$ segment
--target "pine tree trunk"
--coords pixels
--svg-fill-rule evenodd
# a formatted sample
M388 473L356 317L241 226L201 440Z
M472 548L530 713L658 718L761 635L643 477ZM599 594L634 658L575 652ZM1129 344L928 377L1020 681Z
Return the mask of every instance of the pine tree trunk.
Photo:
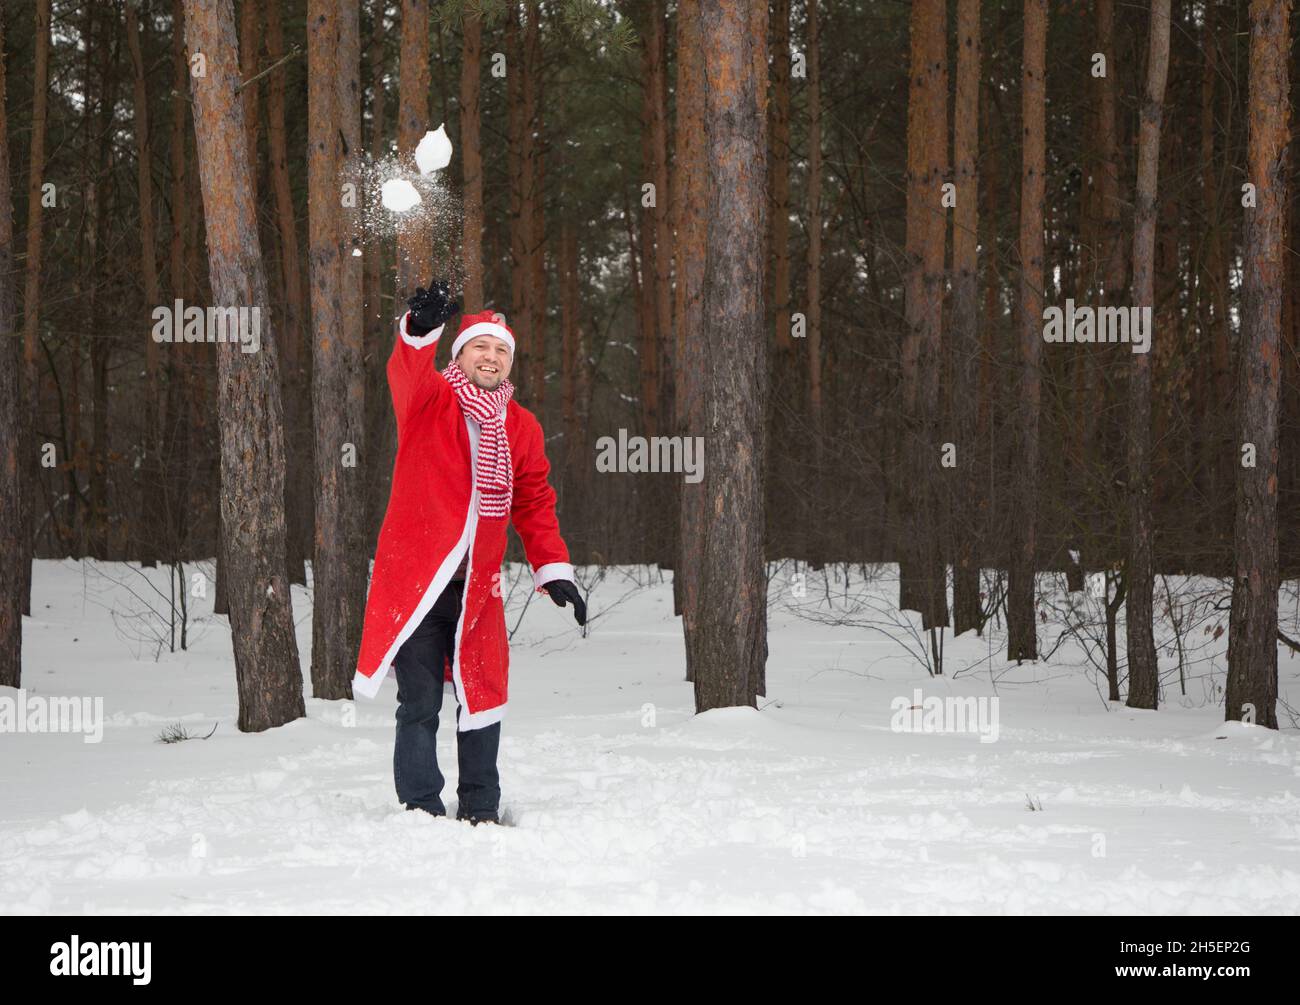
M353 198L342 204L339 239L341 321L336 338L331 338L332 372L317 383L328 384L337 416L334 424L331 464L339 481L338 545L334 548L339 580L334 596L332 655L331 677L337 697L351 697L350 685L359 652L369 567L365 520L369 466L365 448L364 320L362 306L363 255L353 253L361 250L362 202L364 195L363 159L361 155L360 12L357 3L340 3L338 10L337 104L345 155L340 161L340 181L352 185ZM351 451L347 463L340 467L343 450Z
M191 77L198 163L200 168L214 306L260 309L260 346L251 353L240 342L217 344L222 483L220 503L239 701L239 730L260 731L305 715L289 584L285 575L284 476L285 463L276 342L268 320L267 290L252 199L242 105L236 97L239 79L233 9L230 0L186 0L185 32L189 50L206 56L206 74Z
M308 192L313 354L312 380L315 475L315 544L313 552L313 641L311 673L314 698L350 698L366 584L358 575L364 556L359 534L365 484L356 465L363 434L363 390L359 388L361 347L359 288L359 264L349 253L353 230L342 220L343 185L360 179L344 168L344 149L359 149L359 42L356 7L327 0L311 0L308 9Z
M656 54L649 82L653 100L653 115L651 123L651 139L654 150L653 174L657 201L653 213L655 249L656 253L653 279L656 331L653 347L656 360L659 399L656 406L656 414L660 427L667 427L673 387L671 367L669 360L672 344L672 322L671 268L672 260L670 211L673 201L669 169L668 132L668 114L666 84L668 63L667 26L664 0L651 0L652 47Z
M741 0L720 0L703 8L701 45L707 81L705 127L709 184L706 193L707 252L703 292L705 316L710 318L710 349L704 361L701 409L707 461L699 492L684 493L684 509L694 510L691 525L697 536L684 538L683 544L699 550L698 602L687 625L688 647L694 650L696 712L724 706L755 705L766 657L766 574L763 544L764 513L762 424L767 363L760 260L766 213L764 118L766 79L759 76L754 46L765 45L766 5L758 18Z
M1021 411L1019 448L1015 453L1014 494L1010 504L1018 510L1010 568L1007 601L1008 627L1008 660L1037 659L1035 576L1036 566L1039 429L1041 387L1039 366L1042 338L1043 300L1045 129L1045 61L1047 26L1047 0L1025 0L1024 21L1022 105L1023 139L1019 251L1020 262L1019 327L1020 366L1019 397Z
M427 0L401 0L401 36L399 62L397 133L398 157L408 164L413 161L414 151L429 126L430 58L429 9ZM396 284L394 309L386 326L384 346L390 346L395 335L396 321L406 309L405 302L419 286L425 286L435 278L431 227L418 221L408 223L398 235L395 273ZM395 418L390 407L384 407L380 414L381 423L375 449L369 452L372 492L370 507L372 534L377 537L378 523L387 507L397 446ZM379 401L388 401L387 394L380 393Z
M769 161L771 198L770 215L771 296L774 315L775 341L779 359L791 357L794 350L791 325L790 229L789 225L790 187L790 0L773 0L771 11L773 30L772 41L770 145Z
M942 0L927 0L913 4L910 34L911 63L908 114L907 270L905 293L906 332L902 349L904 427L907 433L903 449L907 526L900 552L900 608L919 611L924 629L947 625L946 579L940 543L941 526L936 474L940 457L937 426L947 213L938 200L947 172L947 136L946 7Z
M540 43L540 0L528 0L524 42L523 115L526 124L523 143L524 185L521 211L528 219L525 263L526 301L525 330L527 337L528 397L530 409L540 416L545 402L547 285L544 265L545 257L544 182L545 167L542 139L542 57Z
M38 489L36 419L41 403L37 365L42 251L42 187L44 172L50 28L50 0L36 0L33 75L32 133L30 145L28 188L28 217L26 233L24 299L21 441L24 445L21 462L23 517L21 522L23 555L21 598L23 615L31 615L31 589L35 526L35 500Z
M366 453L372 464L369 480L373 486L380 481L380 473L374 465L382 462L384 436L389 419L390 401L386 380L386 362L392 349L393 321L406 306L391 303L385 286L393 279L387 259L389 241L377 241L364 257L365 320L366 418ZM387 0L376 0L372 13L373 27L368 57L371 94L370 148L372 163L379 164L389 155L387 123L386 56L385 44ZM388 501L372 488L367 503L365 554L373 554Z
M1289 138L1288 50L1290 43L1291 0L1252 0L1250 7L1251 28L1247 168L1246 178L1255 186L1256 206L1247 209L1241 341L1237 393L1238 460L1236 473L1235 564L1229 634L1225 719L1254 720L1257 725L1277 729L1278 668L1277 659L1278 603L1278 416L1281 372L1280 337L1284 213L1287 205L1287 150ZM1253 465L1245 463L1248 443L1254 450Z
M243 103L246 132L246 144L250 160L250 180L255 207L258 199L258 169L259 93L260 81L253 80L259 70L259 58L262 40L262 30L259 24L258 11L261 4L256 0L242 0L240 13L239 36L241 75L245 85L240 92Z
M480 89L483 20L480 14L467 11L463 21L463 37L460 88L460 129L464 200L463 251L465 275L463 310L467 315L483 310L484 291L482 236L484 223L483 169L480 143Z
M184 344L173 344L168 355L168 374L165 416L162 420L164 443L161 461L168 488L163 497L168 511L166 534L171 550L182 554L188 530L189 478L193 426L188 420L188 404L192 396L189 392L193 382L192 347ZM173 0L172 69L171 127L169 147L171 186L168 284L172 301L187 297L185 273L185 239L188 228L187 138L188 72L184 42L184 14L182 0Z
M1152 599L1154 579L1151 507L1152 456L1151 439L1151 358L1149 353L1131 353L1128 411L1124 419L1128 434L1129 545L1127 562L1126 639L1129 679L1128 707L1155 709L1158 703L1158 666L1153 638ZM1153 0L1150 14L1146 88L1143 96L1139 139L1133 253L1133 304L1140 309L1154 308L1156 203L1164 97L1169 59L1170 0Z
M818 0L807 0L808 33L808 145L809 155L808 178L807 342L810 420L814 445L814 485L820 485L823 448L821 338L821 288L822 224L821 189L822 180L820 58ZM821 556L820 546L814 546L814 553L808 557ZM814 519L814 514L808 513L809 520Z
M508 271L510 279L510 316L522 324L528 317L527 251L530 241L531 215L523 213L526 166L524 148L526 134L523 95L523 79L526 74L525 55L519 39L519 8L516 0L510 0L505 7L506 107L507 128L506 157L509 193L509 229L510 251ZM517 387L526 388L528 374L525 362L531 349L526 348L516 355Z
M980 627L980 565L974 515L978 512L982 486L978 465L977 423L979 340L978 265L978 224L979 94L981 62L980 0L959 0L957 11L957 75L953 118L956 201L953 223L952 358L952 430L956 437L957 455L956 475L961 505L952 508L954 540L953 597L954 635Z
M141 270L147 315L160 304L161 294L157 268L152 187L152 143L141 35L134 4L128 2L125 6L127 39L133 68L133 128L135 133L137 156L137 189L140 208ZM141 519L146 532L137 536L141 565L155 567L159 551L160 538L157 533L165 518L164 489L159 446L160 406L159 367L159 344L146 333L146 383L141 490L139 501ZM161 543L170 544L162 537Z
M84 187L87 249L84 270L86 285L85 308L91 318L97 316L99 287L102 281L98 254L104 243L106 221L109 215L106 205L113 191L107 181L111 176L112 160L111 127L116 100L116 75L110 74L113 58L111 45L115 19L108 11L104 17L96 17L104 8L86 8L85 36L87 59L86 89L95 98L85 102L86 137L99 137L98 149L84 153L84 161L95 166ZM87 524L89 554L101 560L110 558L108 536L108 425L107 373L113 338L105 328L93 333L90 340L91 390L91 444L88 489L90 507ZM91 53L99 57L97 79L92 81L90 67ZM96 39L93 28L97 19L102 23L102 37Z
M1216 159L1217 108L1217 80L1223 69L1219 55L1220 6L1213 0L1206 5L1202 47L1204 55L1201 98L1201 141L1202 193L1205 217L1205 250L1203 255L1201 320L1204 351L1209 363L1201 368L1207 379L1202 393L1201 465L1205 472L1204 536L1207 541L1219 541L1225 536L1228 485L1234 478L1232 430L1233 406L1232 402L1227 297L1228 273L1224 252L1224 230L1227 225L1220 203L1221 159Z
M281 270L284 292L284 329L281 365L288 467L286 474L286 502L288 574L291 583L306 585L305 565L313 546L314 511L310 463L308 377L303 354L304 330L307 313L304 300L295 207L288 166L285 68L276 68L267 77L267 131L269 170L275 195ZM279 4L266 4L266 40L268 61L274 65L285 55L283 29Z
M26 553L22 498L23 487L20 456L23 448L20 389L20 372L16 330L13 211L10 176L8 119L6 111L5 34L4 18L0 18L0 686L16 688L21 687L21 668L24 565L30 563Z
M703 435L702 386L703 287L707 238L705 225L707 154L705 143L705 88L700 0L681 0L678 7L676 161L680 181L674 206L676 241L674 246L676 283L674 307L675 431L684 436ZM691 627L698 605L700 561L697 545L701 529L696 517L703 517L701 484L680 483L678 550L674 572L674 609L682 616L686 648L686 681L694 680L697 659L692 645L698 636Z

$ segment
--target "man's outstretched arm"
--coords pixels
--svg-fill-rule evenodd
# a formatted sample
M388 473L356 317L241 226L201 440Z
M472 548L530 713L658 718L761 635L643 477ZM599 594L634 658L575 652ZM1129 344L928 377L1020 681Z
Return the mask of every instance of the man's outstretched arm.
M422 286L407 300L408 310L399 321L397 337L387 365L388 382L399 430L404 426L407 418L426 403L439 389L447 386L435 365L437 344L446 324L459 310L459 304L451 300L447 283L435 280L427 292Z
M532 420L532 434L526 438L527 455L519 473L514 479L512 502L512 521L522 541L527 559L532 569L535 587L546 591L558 605L563 606L566 601L573 601L577 623L585 624L586 614L585 604L577 589L567 547L562 539L555 509L556 495L549 481L550 464L545 454L544 439L540 425Z

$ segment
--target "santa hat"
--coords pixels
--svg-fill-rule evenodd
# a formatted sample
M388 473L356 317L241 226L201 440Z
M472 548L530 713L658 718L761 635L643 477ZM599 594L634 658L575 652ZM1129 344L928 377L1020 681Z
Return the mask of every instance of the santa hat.
M515 350L515 341L512 331L506 324L503 316L492 310L485 310L479 313L462 316L458 334L451 347L451 357L453 361L463 346L473 338L483 335L490 335L502 340L509 346L512 356Z

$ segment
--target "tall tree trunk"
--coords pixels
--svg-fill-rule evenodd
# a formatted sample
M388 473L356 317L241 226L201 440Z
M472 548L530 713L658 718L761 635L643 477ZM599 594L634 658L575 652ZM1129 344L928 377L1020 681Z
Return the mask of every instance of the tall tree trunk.
M384 438L388 427L390 403L386 381L385 363L392 348L393 316L397 309L386 296L386 286L394 280L388 268L387 255L390 243L377 241L364 259L365 316L366 422L367 456L374 465L383 464ZM372 163L379 164L389 155L386 77L386 29L387 0L376 0L372 14L373 28L368 58L371 93L371 122L370 145ZM372 488L367 504L365 554L372 554L387 505L387 497ZM380 470L372 465L369 480L373 487L380 482Z
M305 564L313 546L314 513L308 433L310 409L307 374L303 352L305 309L294 199L289 175L286 130L286 69L280 66L267 76L267 132L269 167L276 205L281 270L284 289L284 330L281 368L287 444L286 503L288 573L291 583L306 584ZM282 22L279 4L266 4L266 43L269 62L275 65L285 54Z
M1202 195L1205 218L1205 245L1201 278L1201 326L1203 349L1210 365L1200 368L1208 378L1203 388L1200 437L1206 499L1204 529L1207 541L1225 537L1225 503L1229 496L1228 483L1234 476L1230 458L1233 453L1231 424L1234 411L1232 402L1227 298L1228 272L1224 252L1224 230L1227 224L1221 209L1220 190L1222 168L1216 154L1217 113L1217 79L1223 71L1219 55L1220 7L1216 0L1206 4L1203 32L1203 67L1201 97L1201 147Z
M771 7L773 28L772 41L770 144L770 249L772 284L771 289L777 358L788 360L794 349L791 327L790 231L789 222L790 198L790 0L774 0Z
M152 138L149 126L146 73L140 28L134 2L127 2L125 6L127 38L134 72L133 121L137 151L137 186L140 209L141 268L147 316L162 303L157 265L152 183ZM146 385L141 492L139 502L141 515L146 532L138 536L141 561L144 566L154 566L159 555L158 545L171 543L158 536L158 528L164 525L166 509L159 435L161 420L159 373L159 344L150 336L146 337Z
M398 153L404 160L413 158L415 149L428 127L430 79L429 48L429 10L427 0L402 0L398 130ZM406 226L398 236L397 296L403 300L430 279L433 267L429 226ZM391 451L380 462L391 479ZM395 448L395 424L389 415L390 447Z
M19 361L15 325L13 214L10 176L8 122L6 110L5 35L4 19L0 17L0 686L19 688L21 684L21 666L24 565L29 566L22 501L23 484L20 458L25 444L22 434Z
M1105 55L1106 75L1097 79L1097 159L1098 163L1097 204L1101 287L1098 303L1123 309L1127 304L1128 254L1132 247L1126 242L1122 223L1121 156L1120 131L1118 118L1119 82L1123 61L1114 36L1115 0L1097 0L1097 51ZM1096 398L1091 406L1096 416L1090 423L1093 456L1098 465L1096 485L1109 495L1110 482L1120 478L1118 439L1122 426L1111 416L1123 407L1117 398L1120 369L1116 354L1101 354L1092 364ZM1085 564L1095 568L1090 556L1082 556Z
M170 549L179 554L184 544L188 528L189 478L193 431L187 412L191 395L193 351L189 345L173 344L168 355L168 383L165 416L162 421L165 434L162 463L169 488L164 500L168 513L166 532ZM187 99L189 73L184 44L184 13L182 0L172 0L172 86L169 155L171 179L169 257L169 288L172 300L183 299L188 295L185 273L185 241L188 228L187 137L186 122L189 103Z
M399 62L397 133L398 155L406 165L413 161L415 148L429 127L430 64L429 9L427 0L401 0L401 36ZM405 310L405 300L435 277L435 265L432 254L432 228L427 221L417 220L406 224L397 239L395 316L399 317ZM378 450L369 452L372 463L370 482L374 487L370 513L382 514L387 506L397 445L395 418L390 408L383 408ZM395 318L387 324L386 345L395 337ZM377 521L371 520L372 534L378 535Z
M527 75L526 59L519 35L519 7L516 0L510 0L505 9L506 105L507 132L506 155L509 197L509 221L510 251L508 273L510 277L511 316L521 323L528 318L527 252L531 242L530 230L532 222L531 214L524 214L526 122L523 95L523 78ZM515 369L519 371L515 383L526 389L528 375L526 365L519 365L529 358L527 350L519 355Z
M1130 353L1129 405L1125 423L1129 431L1127 456L1128 464L1129 540L1127 564L1126 641L1129 676L1128 707L1155 709L1158 703L1158 667L1153 636L1152 596L1154 580L1151 504L1152 463L1151 430L1151 353ZM1169 57L1170 21L1170 0L1153 0L1150 13L1147 79L1141 107L1133 253L1133 303L1140 310L1154 310L1154 269L1157 189L1162 118Z
M676 163L679 180L674 205L676 241L674 248L677 280L674 305L675 431L682 436L703 435L702 386L703 287L707 236L705 227L707 155L705 144L705 88L700 0L681 0L678 5ZM679 487L680 498L678 548L674 570L674 611L682 616L686 650L686 680L694 680L696 660L693 645L698 635L691 627L697 609L700 572L698 543L701 527L696 517L703 518L703 485L683 482Z
M938 199L947 170L947 101L946 7L942 0L924 0L913 5L910 32L911 68L908 113L907 269L905 292L906 331L902 348L902 370L905 426L904 467L908 498L906 536L900 551L900 607L919 611L925 629L947 625L946 580L939 537L941 533L936 474L939 457L937 410L941 357L941 334L947 216Z
M99 252L106 242L106 229L114 187L110 184L114 151L112 140L118 75L111 71L117 60L118 24L113 10L101 10L102 37L93 43L88 40L88 53L92 48L99 57L97 111L93 132L100 144L94 156L97 169L86 189L89 277L88 295L85 307L91 317L97 316L99 287L103 279L99 265ZM106 328L93 333L91 340L92 402L92 442L89 486L90 508L90 553L101 560L113 557L109 523L109 453L108 371L115 338ZM87 101L87 112L93 106Z
M340 165L340 181L352 184L353 198L343 202L339 240L341 321L337 338L331 339L337 370L319 383L328 383L338 414L331 463L339 477L340 540L335 549L341 582L336 592L332 642L339 665L333 672L338 697L351 697L350 684L359 651L367 587L369 561L365 545L366 490L369 467L365 449L364 319L362 307L361 202L364 185L361 139L360 14L358 3L344 2L338 7L337 91L338 113L345 150ZM350 448L350 462L340 469L340 453Z
M23 453L22 466L23 477L22 500L23 581L21 591L23 615L31 615L31 589L35 526L35 499L38 487L36 424L41 405L37 360L39 333L42 245L42 184L44 173L50 27L50 0L36 0L33 75L32 133L30 145L28 191L28 212L25 255L22 392L23 404L21 412Z
M1289 139L1288 58L1291 0L1251 0L1251 21L1247 177L1255 187L1256 207L1247 209L1240 363L1237 386L1239 459L1236 474L1235 565L1230 620L1225 719L1253 719L1259 725L1277 729L1278 533L1278 416L1281 373L1280 340L1284 211L1287 205L1287 150ZM1253 448L1253 464L1247 464L1247 446Z
M355 571L361 551L354 524L356 498L363 488L356 466L362 396L353 393L352 378L360 376L360 322L357 289L344 290L346 269L350 288L357 272L343 252L351 237L341 218L342 184L356 179L344 175L340 140L355 151L360 124L351 122L356 107L343 116L341 99L345 93L355 106L359 49L354 23L344 28L347 11L333 0L310 0L308 11L308 127L309 253L313 339L312 379L315 474L315 542L313 554L313 645L311 670L313 697L331 699L351 697L350 681L355 669L364 584L356 581ZM356 9L348 5L355 21Z
M252 80L258 74L262 35L258 14L261 4L260 0L242 0L240 15L239 35L241 74L244 84L240 93L243 102L246 131L246 143L250 161L250 180L255 207L257 203L258 187L259 81Z
M974 516L978 511L982 485L977 464L978 378L977 367L980 359L978 285L978 221L979 95L981 64L980 0L959 0L957 11L957 64L953 121L956 201L953 223L952 357L952 430L957 446L957 478L962 505L950 508L954 538L953 599L954 634L980 628L980 564ZM956 512L968 514L964 519L957 519Z
M821 322L821 277L822 233L821 185L822 181L820 60L818 0L807 0L808 36L808 110L809 122L807 304L807 341L810 419L814 441L815 466L814 485L820 486L823 436L822 409Z
M671 270L672 260L670 211L673 201L669 168L667 86L668 52L665 0L651 0L652 46L656 54L649 83L653 99L653 116L651 122L651 138L654 150L653 173L656 195L656 203L653 214L655 251L655 265L653 278L656 330L653 349L656 358L659 398L656 413L659 426L666 426L673 388L671 367L668 362L672 344L672 309Z
M464 200L463 247L465 282L463 310L468 314L482 311L484 295L482 237L484 220L483 170L480 142L480 89L483 20L481 14L467 10L463 20L463 37L460 88L460 129Z
M710 349L704 361L702 409L709 462L699 492L685 494L684 506L699 510L691 522L699 536L683 541L700 552L698 603L686 632L694 633L696 710L701 711L723 706L754 705L766 659L766 574L764 554L763 430L767 343L763 313L761 248L766 212L764 117L766 80L759 75L755 47L766 45L766 4L755 17L750 5L736 0L718 0L703 7L702 44L706 82L706 138L708 163L706 268L703 291L705 315L710 318Z
M240 342L217 344L222 483L221 518L227 560L226 571L239 700L239 730L260 731L304 716L304 704L289 585L285 574L284 471L285 462L276 341L269 322L262 320L258 351L248 352ZM198 163L200 168L214 304L229 309L257 307L263 319L269 317L266 283L254 213L242 105L236 97L239 79L232 0L186 0L185 32L189 51L206 54L206 74L191 77Z
M544 157L542 141L542 59L540 41L540 0L528 0L524 44L524 67L523 97L525 128L523 146L524 180L522 211L528 218L525 273L527 285L525 327L528 349L527 354L529 407L540 416L545 402L547 285L544 264L545 242L544 197Z
M1043 280L1045 136L1045 62L1047 26L1047 0L1025 0L1024 21L1022 105L1023 142L1019 248L1021 273L1019 302L1020 370L1019 393L1021 411L1020 446L1015 455L1014 494L1010 503L1018 510L1009 576L1007 603L1008 625L1008 660L1037 659L1035 577L1036 567L1039 430L1041 386L1039 365L1043 322Z

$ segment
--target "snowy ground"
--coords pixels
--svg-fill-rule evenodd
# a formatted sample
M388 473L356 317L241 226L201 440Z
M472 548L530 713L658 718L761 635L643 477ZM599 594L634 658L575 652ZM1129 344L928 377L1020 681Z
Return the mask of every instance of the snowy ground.
M229 628L198 599L188 652L154 652L159 600L135 566L39 562L31 618L24 623L26 696L102 696L104 734L0 732L0 913L452 913L459 912L1298 913L1300 905L1300 734L1284 714L1282 732L1224 723L1218 694L1227 639L1197 628L1198 660L1182 698L1175 671L1167 669L1163 708L1154 714L1106 704L1080 647L1068 642L1047 662L1016 668L985 661L987 639L947 641L948 677L935 682L900 643L859 626L821 624L792 611L829 615L819 573L810 573L804 598L783 585L773 589L768 688L760 707L695 714L668 582L647 569L610 569L594 591L590 637L580 639L570 614L538 596L524 614L512 650L511 699L501 749L502 805L515 827L478 827L404 811L396 801L391 772L395 685L390 676L376 702L307 702L307 718L255 736L238 733ZM893 731L893 703L913 704L915 687L926 696L998 697L997 733ZM448 807L454 814L456 767L448 714L439 740ZM1300 659L1280 655L1282 695L1300 706ZM305 675L310 644L309 595L295 595ZM178 721L203 738L163 745L159 732ZM509 626L518 618L522 593L510 598ZM152 581L166 593L166 570L153 570ZM1054 642L1061 626L1045 624L1044 639Z

